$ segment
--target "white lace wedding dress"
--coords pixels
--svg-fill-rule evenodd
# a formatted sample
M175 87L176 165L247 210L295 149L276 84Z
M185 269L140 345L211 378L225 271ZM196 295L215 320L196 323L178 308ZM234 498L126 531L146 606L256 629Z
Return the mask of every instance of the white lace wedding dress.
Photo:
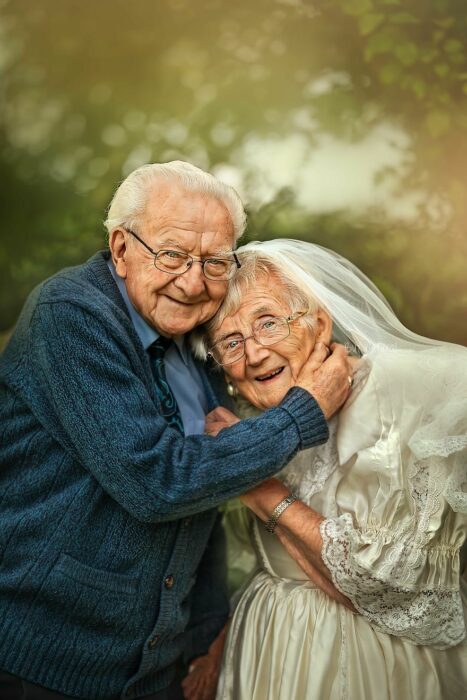
M313 586L280 544L278 538L266 532L261 522L251 519L251 536L260 567L241 597L231 623L217 698L224 700L456 700L467 697L466 582L461 573L467 526L467 365L449 361L449 351L437 348L419 352L403 351L386 352L361 360L351 398L331 424L331 438L326 445L300 453L279 476L310 506L325 516L321 529L323 540L322 556L331 573L335 586L351 599L360 614L353 614ZM463 403L453 406L448 397L455 386L454 395L466 397ZM466 392L459 392L459 381L466 385Z

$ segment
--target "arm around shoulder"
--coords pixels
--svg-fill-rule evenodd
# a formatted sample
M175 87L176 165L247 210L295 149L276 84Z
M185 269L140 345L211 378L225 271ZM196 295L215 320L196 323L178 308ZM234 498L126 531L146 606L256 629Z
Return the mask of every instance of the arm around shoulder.
M326 422L315 402L305 391L295 389L284 401L282 406L268 411L258 418L240 423L222 432L218 437L196 436L185 438L169 427L159 413L145 357L128 337L127 331L114 319L69 302L38 304L32 323L31 343L28 358L31 401L43 424L68 452L91 473L108 493L136 518L145 521L171 520L204 510L240 493L278 470L301 448L328 438Z

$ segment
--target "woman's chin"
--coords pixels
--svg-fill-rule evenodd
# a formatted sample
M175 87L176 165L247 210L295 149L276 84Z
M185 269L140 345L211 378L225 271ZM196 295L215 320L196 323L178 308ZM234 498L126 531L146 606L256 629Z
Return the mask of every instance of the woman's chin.
M257 395L256 401L252 401L257 408L264 410L271 408L277 407L285 397L290 387L289 386L285 387L278 387L273 390L262 393Z

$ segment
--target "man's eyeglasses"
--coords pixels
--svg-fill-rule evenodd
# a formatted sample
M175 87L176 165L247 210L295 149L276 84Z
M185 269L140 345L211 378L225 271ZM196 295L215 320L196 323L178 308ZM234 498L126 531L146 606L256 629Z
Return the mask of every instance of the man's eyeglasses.
M259 344L263 346L271 346L283 340L289 336L291 331L290 324L297 319L307 313L307 311L299 311L287 317L279 317L269 316L258 319L253 323L252 330L252 335L244 337L239 333L235 333L214 343L208 352L208 357L212 357L220 366L226 366L234 363L243 358L245 354L245 345L246 341L252 338Z
M203 272L206 278L213 281L223 281L230 280L241 266L241 264L236 255L232 252L232 258L216 257L210 257L203 259L197 258L187 253L175 250L167 249L155 251L148 245L131 229L125 228L125 231L130 234L144 246L154 257L154 264L156 268L164 272L175 275L181 275L187 272L192 266L195 261L202 265Z

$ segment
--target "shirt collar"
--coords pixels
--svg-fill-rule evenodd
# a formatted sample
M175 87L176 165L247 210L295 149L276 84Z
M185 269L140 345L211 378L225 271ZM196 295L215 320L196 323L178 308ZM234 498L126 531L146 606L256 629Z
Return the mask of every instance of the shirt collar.
M117 273L111 257L110 257L107 264L127 307L131 319L138 335L145 350L148 350L149 346L159 338L160 334L151 326L144 319L138 312L133 305L128 295L125 282ZM179 336L174 336L172 339L185 365L187 365L189 360L189 353L184 334Z

